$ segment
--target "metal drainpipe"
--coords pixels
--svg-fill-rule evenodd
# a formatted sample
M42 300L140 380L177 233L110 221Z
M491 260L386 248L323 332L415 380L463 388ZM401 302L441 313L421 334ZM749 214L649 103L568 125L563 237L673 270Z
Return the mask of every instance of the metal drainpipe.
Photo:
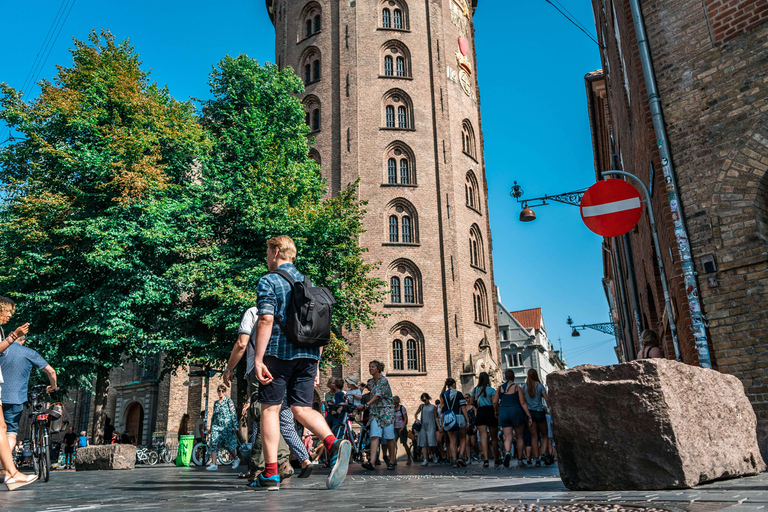
M675 354L677 361L682 361L679 346L676 324L674 323L670 297L664 264L663 262L654 215L647 186L637 177L628 172L616 170L602 172L600 176L619 175L632 179L640 187L643 192L649 217L654 245L659 268L660 277L661 281L670 330L672 335Z
M672 160L651 58L643 17L639 0L629 0L638 44L639 54L644 76L655 133L657 140L667 190L667 194L674 222L676 240L681 260L683 274L692 322L692 329L700 367L712 368L704 319L700 302L685 222L680 203Z

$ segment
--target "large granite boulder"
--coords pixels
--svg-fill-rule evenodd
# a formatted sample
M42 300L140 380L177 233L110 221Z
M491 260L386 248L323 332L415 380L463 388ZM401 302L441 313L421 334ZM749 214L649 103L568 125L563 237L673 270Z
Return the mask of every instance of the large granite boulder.
M76 453L75 462L75 467L77 471L93 470L104 470L133 469L136 461L136 447L128 444L112 444L110 445L96 445L78 448Z
M757 445L756 416L739 380L733 376L664 359L635 361L606 367L589 365L551 374L547 376L554 436L558 457L560 474L565 486L572 490L651 490L673 488L688 488L715 479L757 474L766 468Z

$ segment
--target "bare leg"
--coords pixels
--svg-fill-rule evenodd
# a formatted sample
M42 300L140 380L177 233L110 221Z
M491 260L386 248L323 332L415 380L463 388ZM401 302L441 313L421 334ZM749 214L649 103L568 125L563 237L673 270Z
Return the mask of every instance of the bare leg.
M533 458L539 458L540 456L539 446L538 439L538 432L537 425L534 421L529 428L531 434Z
M498 433L498 427L488 427L488 429L491 441L492 455L495 460L499 460L501 457L499 446Z
M518 460L522 460L524 455L524 441L523 437L524 429L524 425L519 426L515 428L516 442L517 454ZM506 435L507 427L505 427L505 445L507 444ZM511 444L511 427L510 430L510 446Z
M457 458L457 440L456 438L457 432L453 431L448 432L449 443L449 447L451 459L456 460Z
M212 452L211 455L211 464L213 465L217 465L218 459L217 454L218 456L217 452Z
M373 466L375 463L378 459L378 454L380 441L380 437L372 437L370 444L370 454L369 461Z
M458 454L461 456L465 456L467 451L467 431L466 427L461 427L458 432L458 439L459 443L458 450Z
M513 427L503 427L504 445L504 452L505 454L511 451L512 447ZM519 436L519 441L522 442L522 430Z
M390 464L393 465L396 461L397 446L397 442L396 439L391 439L387 441L387 446L388 452L390 455Z
M0 413L0 461L5 471L6 476L14 477L17 481L24 480L27 476L17 472L17 469L14 463L7 436L7 427L3 416Z
M263 455L265 464L272 463L277 463L278 457L278 447L280 434L279 425L279 416L281 404L276 404L268 405L262 404L261 409L261 431L263 451ZM308 427L313 431L312 427ZM328 428L326 423L326 430Z
M481 426L477 428L479 428L480 438L480 443L483 456L485 461L489 460L488 451L488 431L486 426Z

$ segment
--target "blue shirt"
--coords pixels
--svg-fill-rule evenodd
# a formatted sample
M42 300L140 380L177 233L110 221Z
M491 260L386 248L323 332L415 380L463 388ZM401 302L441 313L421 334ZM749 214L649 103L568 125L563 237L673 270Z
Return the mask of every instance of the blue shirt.
M264 356L272 356L280 359L289 360L301 358L320 359L320 348L309 348L296 346L287 339L280 326L284 324L287 317L287 306L291 296L292 288L288 281L279 275L270 273L262 277L259 281L257 289L257 306L259 315L271 315L275 318L270 339ZM292 264L286 263L277 268L287 271L295 281L303 281L304 277Z
M0 353L0 366L4 379L4 383L0 384L2 401L3 404L24 404L27 400L27 390L30 373L33 366L36 366L39 370L49 365L35 350L23 346L18 343L12 343L4 352Z

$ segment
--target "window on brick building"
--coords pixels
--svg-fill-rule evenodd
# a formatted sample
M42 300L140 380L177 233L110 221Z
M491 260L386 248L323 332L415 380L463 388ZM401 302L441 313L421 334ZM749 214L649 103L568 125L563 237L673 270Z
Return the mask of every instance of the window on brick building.
M403 357L403 342L399 339L395 339L393 342L393 370L404 370Z
M486 326L490 325L490 321L488 311L488 298L485 285L481 279L479 279L475 282L473 295L474 305L474 319L475 323L481 324Z
M390 302L393 305L406 306L422 305L422 287L421 274L417 266L409 259L401 258L390 264L387 271L389 275L390 289ZM401 282L402 284L402 296L401 293Z
M398 29L402 29L403 27L403 20L402 11L399 9L394 9L393 14L393 28Z
M473 159L477 161L476 140L471 122L466 118L462 123L462 151Z
M312 115L312 127L311 127L313 131L319 131L321 128L321 115L320 108L316 108L318 109L313 110Z
M393 370L399 371L404 370L414 372L426 372L426 363L424 337L420 329L408 320L397 324L389 330L393 340L392 348L393 362L392 366Z
M307 4L302 10L300 16L299 35L298 33L297 42L310 37L317 33L321 30L322 9L319 3L314 1Z
M320 80L321 76L320 64L320 60L319 59L314 61L313 66L314 73L313 75L314 81L316 81Z
M391 12L388 8L384 8L382 11L382 27L385 28L391 28Z
M314 46L309 46L302 54L300 62L301 62L301 68L304 72L304 81L306 85L319 81L321 77L321 54L319 49Z
M313 148L309 150L309 157L313 160L319 165L321 165L321 158L320 153L315 149Z
M393 39L385 42L381 48L383 67L381 74L386 77L409 78L412 76L411 65L411 56L408 47L401 41Z
M408 7L405 0L383 0L381 3L382 7L381 14L381 28L399 30L409 30L408 19Z
M471 169L465 176L465 194L466 206L480 213L481 210L480 205L480 195L478 183L474 173Z
M306 114L306 122L307 124L313 132L321 129L321 104L318 97L312 94L311 94L304 98L303 102Z
M389 236L388 239L389 243L405 243L407 244L418 243L418 232L417 213L415 208L411 202L403 198L396 198L387 205L387 220Z
M469 243L470 251L470 261L472 266L485 270L485 263L483 242L480 230L477 224L473 224L470 229Z
M399 89L392 89L385 94L383 98L382 113L384 118L382 125L387 128L395 128L395 112L397 112L397 129L414 129L413 116L413 104L410 97L403 91Z
M389 145L385 151L384 156L385 167L384 182L390 185L408 185L412 186L416 184L415 163L413 152L406 144L400 141L395 141Z

